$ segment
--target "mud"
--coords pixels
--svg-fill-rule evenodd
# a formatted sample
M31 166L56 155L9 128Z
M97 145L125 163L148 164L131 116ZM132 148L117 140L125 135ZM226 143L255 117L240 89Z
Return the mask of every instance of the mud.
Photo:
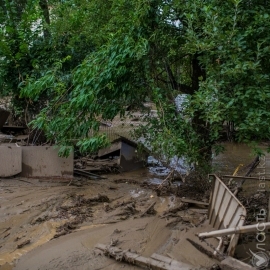
M205 219L205 215L188 210L186 205L181 204L180 199L173 192L165 197L158 197L155 191L157 184L151 183L147 168L137 172L107 175L107 180L91 180L80 178L73 180L71 186L69 182L49 182L36 179L0 179L0 189L1 205L0 212L0 232L1 236L0 245L0 269L4 269L9 265L15 269L120 269L120 264L103 256L96 255L94 247L97 243L116 245L124 249L131 249L145 256L149 256L156 252L190 264L192 269L200 269L200 267L210 267L215 262L202 255L200 260L185 257L177 252L181 231L185 233L191 229L199 227ZM196 251L192 245L187 242L185 250L191 254ZM127 269L139 269L134 266L122 264Z
M204 188L196 189L191 186L180 182L165 183L157 193L158 188L163 181L164 177L152 175L147 168L135 172L105 175L108 179L92 180L84 178L77 178L72 181L47 180L19 178L7 179L0 179L0 269L30 270L73 269L86 269L90 270L107 269L141 269L136 266L114 261L102 255L94 248L97 243L116 246L136 252L146 257L151 256L154 252L191 265L189 269L208 269L217 262L196 249L188 239L200 243L195 234L201 232L212 231L207 224L205 209L195 209L181 202L180 198L185 197L197 200L207 201L210 192L202 192ZM231 174L240 162L249 164L253 157L245 147L242 152L241 147L236 150L229 151L229 164L225 154L215 161L216 170L220 174ZM252 201L252 212L262 202L267 203L267 194L261 195L250 195L252 190L256 192L256 183L247 182L246 186L249 193L244 192L240 195L247 201L246 205ZM245 254L240 253L255 239L244 239L240 240L237 256L244 259ZM212 238L209 242L217 246L217 241ZM254 221L250 215L248 222Z

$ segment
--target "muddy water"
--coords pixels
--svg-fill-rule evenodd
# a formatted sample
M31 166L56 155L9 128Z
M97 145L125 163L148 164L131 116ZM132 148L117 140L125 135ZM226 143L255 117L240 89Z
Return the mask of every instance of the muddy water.
M237 175L244 175L247 170L246 166L248 166L253 161L256 156L252 148L244 144L231 143L227 142L220 145L224 147L224 152L219 154L217 156L213 154L213 159L212 163L213 167L213 173L214 173L220 176L225 175L232 175L238 166L239 168ZM155 164L155 166L150 165L149 170L150 174L154 176L149 181L153 183L160 184L162 179L167 176L170 171L169 169L161 165L154 159L150 157L149 162L151 164ZM267 148L267 144L262 144L259 146L266 154L264 168L266 176L270 178L270 155L266 152ZM187 166L186 168L183 161L178 163L174 162L172 163L179 172L186 172ZM259 170L254 170L253 175L258 174Z
M233 174L233 173L238 166L243 169L253 161L256 156L257 155L253 152L252 148L244 144L228 143L223 143L222 146L224 146L225 150L225 151L217 156L214 156L213 161L213 171L218 174L222 175L223 174ZM265 167L266 171L268 175L270 170L268 162L267 163ZM266 152L267 146L262 144L260 148ZM268 159L269 155L267 154L266 158ZM240 172L242 171L239 171L239 175L241 175Z

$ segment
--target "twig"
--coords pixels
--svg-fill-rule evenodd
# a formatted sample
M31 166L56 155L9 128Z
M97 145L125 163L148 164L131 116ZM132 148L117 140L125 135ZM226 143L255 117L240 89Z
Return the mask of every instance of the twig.
M153 202L140 216L141 217L143 217L152 207L153 209L153 207L156 203L157 202Z
M175 169L174 169L172 170L171 171L168 175L157 188L158 189L160 189L166 181L168 181L172 174L173 176Z

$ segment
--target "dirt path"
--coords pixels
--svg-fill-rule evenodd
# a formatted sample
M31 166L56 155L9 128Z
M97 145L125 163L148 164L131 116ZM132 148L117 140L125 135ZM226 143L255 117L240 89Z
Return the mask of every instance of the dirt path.
M144 256L148 257L155 252L182 262L190 264L191 269L203 269L214 264L216 262L196 250L186 239L187 233L191 239L197 230L203 230L201 224L205 218L204 214L200 214L185 208L172 210L181 205L180 198L173 195L158 197L155 191L142 183L149 180L149 176L145 170L117 175L110 175L108 180L76 180L69 187L67 183L46 182L33 179L0 179L0 195L1 199L0 218L0 269L32 270L39 269L88 269L92 270L103 269L139 269L138 267L116 262L98 254L94 248L97 243L116 245L118 247L135 251ZM156 205L147 212L146 211L152 204Z

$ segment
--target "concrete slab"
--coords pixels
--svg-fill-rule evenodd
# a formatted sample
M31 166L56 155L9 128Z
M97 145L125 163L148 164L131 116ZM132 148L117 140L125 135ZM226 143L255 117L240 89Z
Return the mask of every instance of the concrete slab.
M22 151L21 147L17 147L16 145L8 145L10 144L4 145L0 145L0 177L8 177L13 176L20 173L22 170Z
M48 178L69 178L73 177L73 153L67 158L63 158L58 156L58 149L51 146L22 146L22 171L19 176L27 177Z

